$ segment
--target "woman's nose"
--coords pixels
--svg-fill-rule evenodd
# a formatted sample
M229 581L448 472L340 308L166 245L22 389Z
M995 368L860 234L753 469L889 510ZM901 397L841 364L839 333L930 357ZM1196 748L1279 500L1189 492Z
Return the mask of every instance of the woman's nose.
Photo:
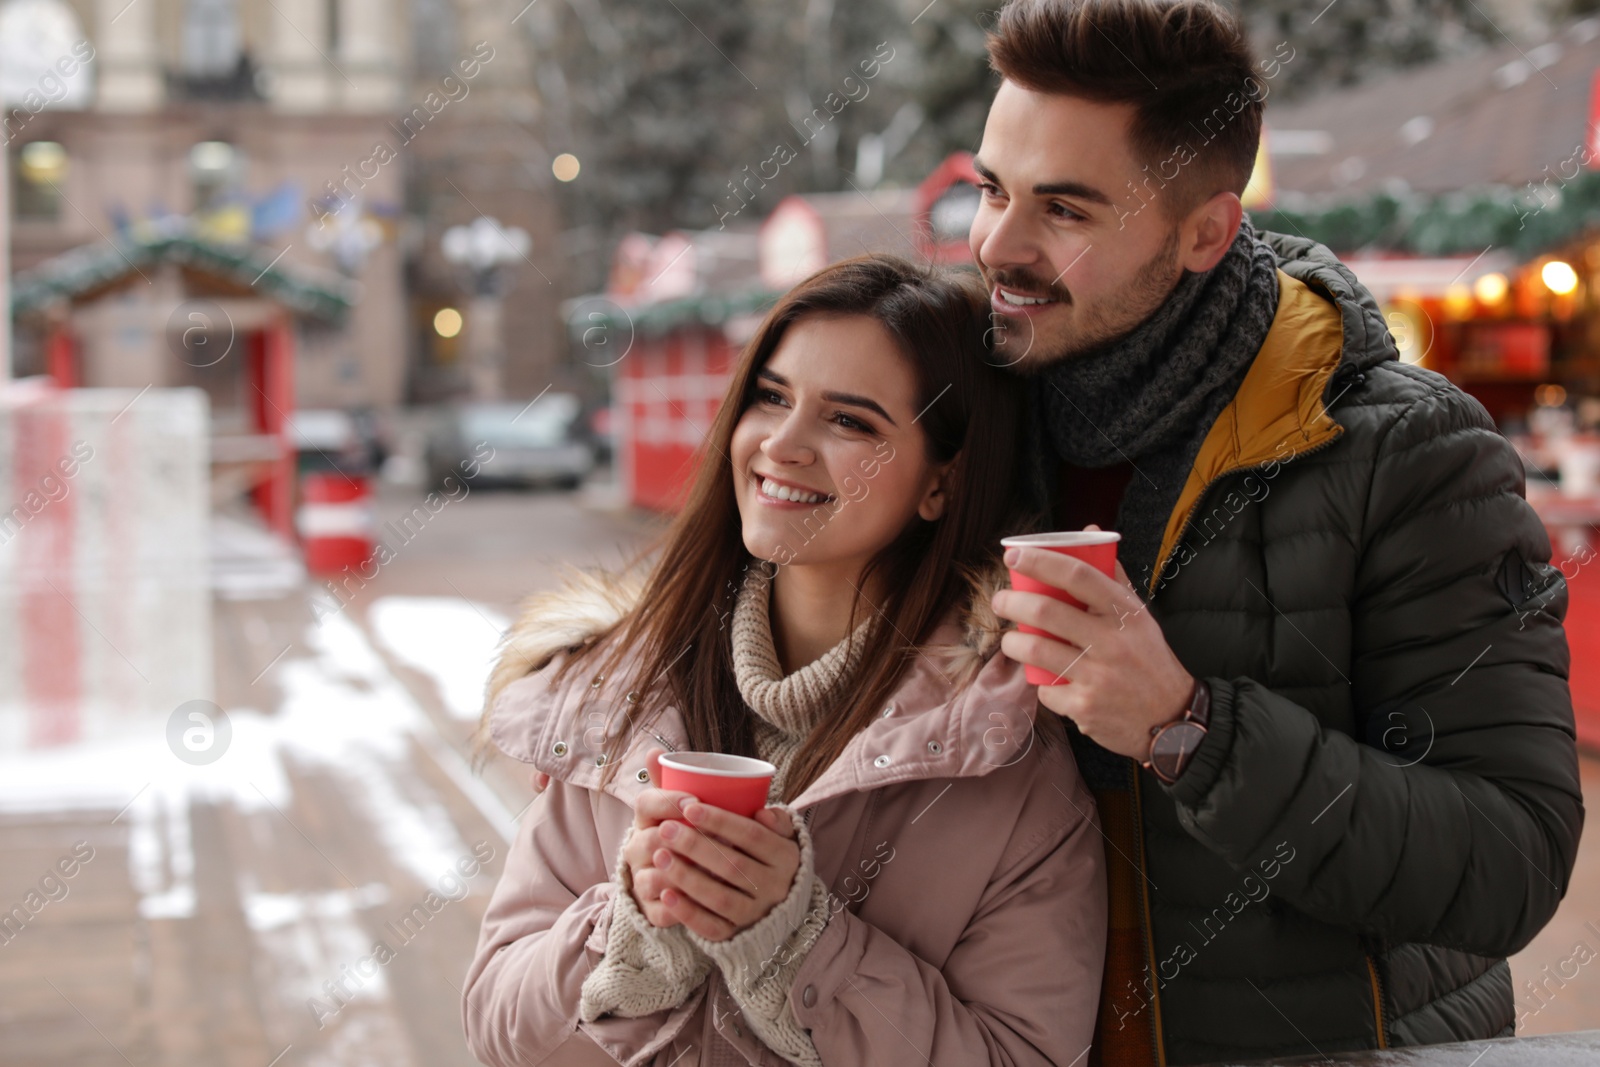
M791 415L782 422L762 441L761 450L766 457L776 463L789 465L810 463L816 459L816 452L806 440L804 433L795 416Z

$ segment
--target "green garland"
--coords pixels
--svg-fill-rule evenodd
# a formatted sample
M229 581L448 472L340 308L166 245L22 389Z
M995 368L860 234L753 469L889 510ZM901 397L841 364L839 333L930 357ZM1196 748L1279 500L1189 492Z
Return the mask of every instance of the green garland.
M1519 187L1489 186L1432 196L1379 192L1364 199L1297 208L1286 206L1251 213L1258 229L1308 237L1344 253L1367 249L1407 252L1421 256L1476 255L1492 245L1530 258L1568 243L1600 227L1600 172L1585 172L1564 183L1555 175L1543 183Z
M749 314L762 313L774 305L782 294L764 289L747 289L724 294L704 294L637 306L628 307L601 295L579 298L569 301L565 314L569 333L574 343L581 343L591 330L599 329L649 338L659 337L685 326L719 327L730 319Z
M40 311L59 300L69 300L114 282L136 271L169 261L195 267L255 289L300 314L337 324L357 300L358 287L352 281L321 271L313 277L303 268L289 269L273 261L274 252L247 244L226 245L192 236L168 234L75 248L16 275L12 281L11 305L14 316Z

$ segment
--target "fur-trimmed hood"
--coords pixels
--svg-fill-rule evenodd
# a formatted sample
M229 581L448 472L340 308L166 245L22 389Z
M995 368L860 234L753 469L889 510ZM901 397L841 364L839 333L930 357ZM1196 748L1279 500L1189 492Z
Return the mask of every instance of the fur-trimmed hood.
M672 752L689 746L686 728L674 707L653 708L618 759L621 773L603 774L605 742L621 726L626 708L657 695L634 691L636 663L625 655L611 675L578 671L556 678L552 663L611 630L639 600L643 576L591 573L572 575L560 590L531 597L506 635L489 686L479 739L480 752L492 747L573 785L608 793L630 803L647 782L643 756L653 744ZM855 736L832 766L792 801L797 805L922 778L979 777L1013 764L1032 749L1036 726L1066 744L1059 718L1038 712L1037 689L1026 682L1022 665L997 652L1006 625L990 609L991 594L1006 582L1006 570L997 566L970 577L963 602L939 622L888 698L884 712Z
M488 713L504 688L519 678L542 669L558 652L588 644L614 627L638 604L646 579L640 571L612 572L597 570L569 570L561 587L529 596L520 606L518 616L499 643L496 663L487 683L483 727L487 731ZM994 593L1008 584L1007 571L1000 565L969 575L965 602L958 611L960 642L933 646L947 657L952 675L960 682L970 681L985 660L998 651L1001 637L1010 624L993 612L990 602Z

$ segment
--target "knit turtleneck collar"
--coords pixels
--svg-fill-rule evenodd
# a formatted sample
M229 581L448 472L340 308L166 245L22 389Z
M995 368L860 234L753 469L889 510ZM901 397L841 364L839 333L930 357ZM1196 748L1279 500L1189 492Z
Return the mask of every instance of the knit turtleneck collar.
M762 719L792 739L804 738L818 719L831 708L841 686L857 674L868 632L876 616L870 616L849 636L812 663L785 676L775 648L769 616L772 579L769 565L755 563L750 569L736 601L731 630L732 656L738 688L747 705Z

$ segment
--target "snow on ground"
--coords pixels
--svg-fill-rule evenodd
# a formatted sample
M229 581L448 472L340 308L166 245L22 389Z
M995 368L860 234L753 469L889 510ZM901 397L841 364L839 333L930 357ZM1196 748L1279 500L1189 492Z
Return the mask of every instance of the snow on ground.
M54 748L0 752L0 813L108 809L130 827L129 871L146 917L186 917L194 912L194 866L188 821L191 802L230 804L245 812L277 812L273 817L294 818L286 762L326 772L336 779L397 864L431 887L470 851L436 792L409 769L413 737L434 729L404 687L392 676L357 624L335 612L308 627L305 642L312 654L287 656L272 669L284 699L273 715L249 707L226 710L233 733L227 751L213 763L196 767L178 758L167 746L167 722L152 718L147 729L117 740L92 740ZM413 609L399 630L422 625ZM455 629L456 617L446 612L440 630Z
M510 621L491 609L459 598L411 597L392 596L379 598L369 607L368 618L378 641L398 659L433 678L448 709L457 719L476 720L482 709L485 685L493 662L495 647Z

